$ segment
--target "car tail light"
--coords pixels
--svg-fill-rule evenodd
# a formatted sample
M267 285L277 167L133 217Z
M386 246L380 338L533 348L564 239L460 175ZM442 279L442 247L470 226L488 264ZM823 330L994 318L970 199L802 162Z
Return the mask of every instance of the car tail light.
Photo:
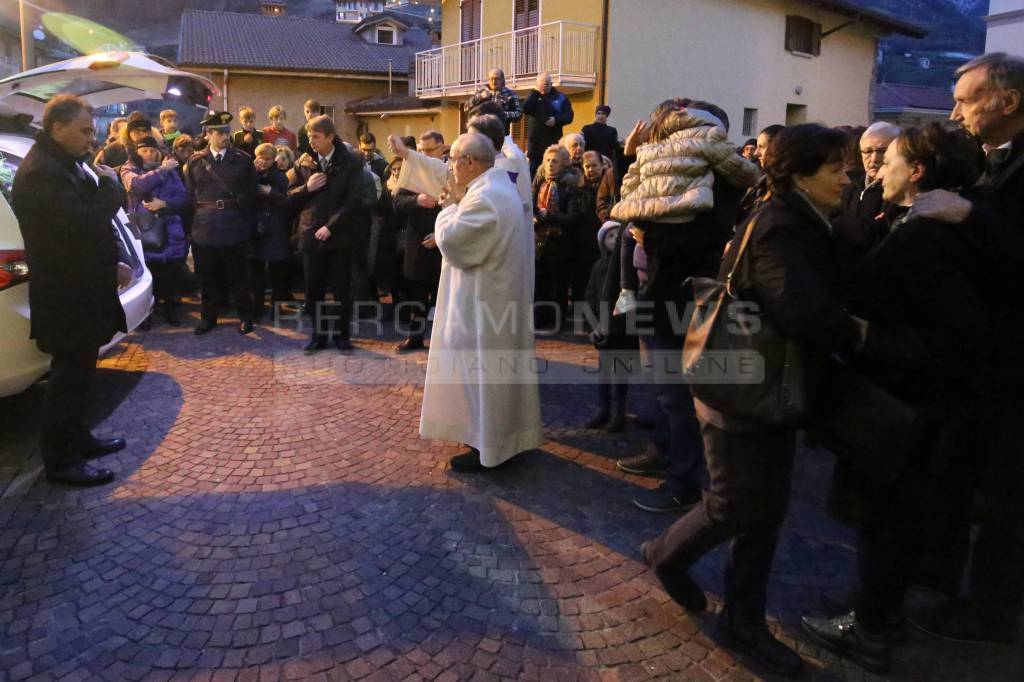
M20 250L0 250L0 290L4 290L11 287L28 280L29 274L29 268L25 256L25 252Z

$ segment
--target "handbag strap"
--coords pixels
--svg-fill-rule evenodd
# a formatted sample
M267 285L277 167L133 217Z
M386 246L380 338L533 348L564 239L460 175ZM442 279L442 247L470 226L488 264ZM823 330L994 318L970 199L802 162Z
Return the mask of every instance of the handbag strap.
M750 219L745 228L744 233L738 248L735 260L731 269L726 278L725 284L726 286L726 293L732 298L737 298L733 289L733 282L734 276L740 264L755 226L759 211L757 211Z

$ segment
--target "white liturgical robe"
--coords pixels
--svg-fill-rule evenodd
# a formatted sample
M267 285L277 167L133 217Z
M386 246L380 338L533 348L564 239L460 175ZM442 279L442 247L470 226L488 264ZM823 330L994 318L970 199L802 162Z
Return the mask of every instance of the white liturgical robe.
M444 208L436 219L435 238L443 258L428 358L419 434L426 438L460 442L478 449L483 466L495 467L518 453L538 446L542 439L532 314L534 279L534 239L532 227L523 220L522 201L516 187L504 169L492 168L470 182L461 203Z

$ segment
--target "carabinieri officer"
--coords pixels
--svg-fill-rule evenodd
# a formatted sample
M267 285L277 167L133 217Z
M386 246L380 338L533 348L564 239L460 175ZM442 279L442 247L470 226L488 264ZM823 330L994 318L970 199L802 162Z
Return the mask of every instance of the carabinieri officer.
M247 281L246 259L247 245L252 235L257 178L251 157L230 146L230 123L233 117L228 112L211 112L201 123L208 131L209 147L191 157L187 165L185 176L195 209L192 231L193 250L200 281L202 298L201 321L194 331L198 335L206 334L216 326L218 318L217 294L218 270L225 268L240 322L238 330L242 335L253 331L252 309Z

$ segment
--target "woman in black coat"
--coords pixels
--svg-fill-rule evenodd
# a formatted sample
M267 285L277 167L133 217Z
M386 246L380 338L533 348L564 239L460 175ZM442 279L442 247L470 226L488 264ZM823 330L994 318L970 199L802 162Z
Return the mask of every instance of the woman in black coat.
M911 209L918 194L937 189L960 191L973 186L981 171L982 159L978 145L961 132L935 125L905 130L889 145L880 174L884 199L902 211L881 225L886 235L851 274L848 309L875 324L902 327L898 343L883 347L870 343L854 366L877 384L917 410L922 424L921 436L891 456L904 467L894 480L881 480L851 471L839 461L833 498L844 495L837 509L858 508L858 559L859 587L844 614L834 618L803 618L803 628L821 644L880 674L888 670L892 644L903 627L903 596L917 563L930 520L926 516L926 494L930 473L942 464L937 445L964 405L974 404L987 379L981 367L991 351L986 292L998 255L986 248L988 229L985 224L951 224L915 216Z
M800 656L772 636L765 623L766 589L779 532L787 510L797 428L755 423L694 400L704 442L710 484L701 502L659 537L640 548L645 562L654 569L669 595L687 609L703 612L707 603L702 589L688 576L688 568L721 543L731 540L725 578L725 607L716 624L720 642L748 654L776 673L796 676L803 666ZM818 359L835 350L853 352L863 344L868 327L843 310L838 269L833 255L827 214L839 205L844 185L850 182L843 168L845 135L810 123L790 128L775 138L766 170L773 192L755 218L737 283L741 299L756 302L780 335L798 345L808 366L819 364ZM720 278L730 272L746 225L741 226L722 264Z
M291 293L289 271L291 216L288 205L288 180L286 174L279 169L275 162L277 151L274 146L264 142L255 149L254 164L258 179L258 193L256 199L256 229L249 261L251 290L253 303L253 319L258 322L263 314L265 307L265 292L268 272L272 291L271 298L272 308L279 302L294 300Z

